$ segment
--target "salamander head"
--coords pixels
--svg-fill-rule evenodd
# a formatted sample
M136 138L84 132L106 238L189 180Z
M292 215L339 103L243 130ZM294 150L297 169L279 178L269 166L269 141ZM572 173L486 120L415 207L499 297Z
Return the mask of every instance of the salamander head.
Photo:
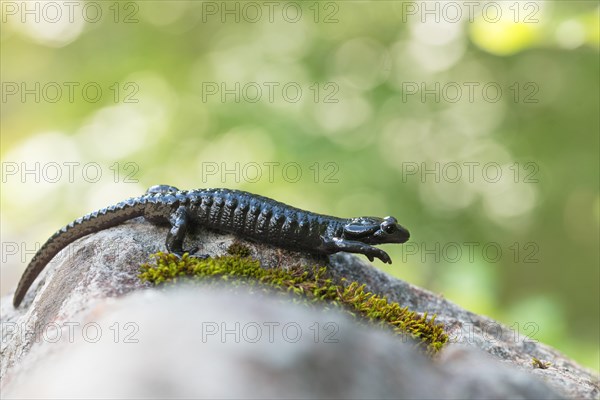
M397 223L397 220L393 217L389 216L384 218L374 217L360 217L352 219L349 223L345 225L343 235L345 239L359 241L363 243L373 245L389 243L403 243L409 240L410 235L408 230Z

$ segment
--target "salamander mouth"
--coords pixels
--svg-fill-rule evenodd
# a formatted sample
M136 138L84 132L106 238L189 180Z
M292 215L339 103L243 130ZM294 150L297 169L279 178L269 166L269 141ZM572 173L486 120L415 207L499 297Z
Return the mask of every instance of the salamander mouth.
M399 225L398 224L399 234L400 238L401 238L399 243L404 243L408 241L410 237L410 232L405 228Z
M400 243L404 243L408 241L410 237L409 231L405 228L399 225L398 225L393 233L389 234L380 229L372 235L372 240L368 240L368 244L373 244Z

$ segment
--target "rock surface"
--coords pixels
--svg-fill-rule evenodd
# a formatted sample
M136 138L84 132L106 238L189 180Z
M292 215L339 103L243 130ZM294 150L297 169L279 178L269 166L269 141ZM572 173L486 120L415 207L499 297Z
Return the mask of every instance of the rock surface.
M516 340L514 332L489 318L473 314L438 296L387 275L357 257L342 253L329 258L332 275L366 283L369 290L416 311L437 314L437 321L444 323L452 339L437 359L431 360L414 351L411 345L383 330L361 326L341 313L314 310L264 295L248 294L244 289L192 288L183 285L167 290L151 289L137 278L139 264L148 261L148 255L164 248L165 229L136 220L82 239L51 261L18 310L13 309L9 296L1 300L2 333L0 374L2 398L160 398L165 397L228 398L599 398L598 377L550 347L533 341ZM265 266L324 264L327 260L258 244L248 245ZM203 231L192 238L190 245L197 243L202 254L223 255L235 237ZM532 357L553 363L548 369L534 369L531 365Z

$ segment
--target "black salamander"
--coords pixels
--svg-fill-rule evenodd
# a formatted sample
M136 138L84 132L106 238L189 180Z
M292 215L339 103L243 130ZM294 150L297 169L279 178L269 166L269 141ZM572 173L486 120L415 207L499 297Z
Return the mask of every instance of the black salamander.
M227 232L241 237L292 250L326 254L332 254L340 251L364 254L371 262L376 258L391 264L391 260L387 252L372 246L387 243L405 243L409 238L409 232L392 217L362 217L346 219L318 214L295 208L269 198L238 190L220 189L202 189L183 191L171 186L159 185L150 188L145 194L93 212L75 220L52 235L34 256L24 272L14 295L13 304L17 307L36 278L57 253L76 240L88 235L120 224L128 220L142 216L152 223L171 226L166 238L167 251L180 255L186 252L193 254L197 249L183 250L183 243L187 231L196 226Z

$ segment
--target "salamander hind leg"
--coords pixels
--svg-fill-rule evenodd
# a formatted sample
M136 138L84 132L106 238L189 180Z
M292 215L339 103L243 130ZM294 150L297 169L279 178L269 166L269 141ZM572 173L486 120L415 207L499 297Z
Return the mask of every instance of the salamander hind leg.
M165 212L164 207L160 207L160 200L156 201L149 201L149 205L144 212L144 218L153 224L159 226L172 225L168 213ZM155 185L147 188L145 195L147 197L159 197L156 195L165 195L178 192L178 188L168 185Z
M188 250L183 250L183 243L187 232L190 226L190 220L185 206L181 206L171 215L170 220L171 228L166 239L166 246L168 251L181 256L184 253L195 254L198 250L198 246Z

